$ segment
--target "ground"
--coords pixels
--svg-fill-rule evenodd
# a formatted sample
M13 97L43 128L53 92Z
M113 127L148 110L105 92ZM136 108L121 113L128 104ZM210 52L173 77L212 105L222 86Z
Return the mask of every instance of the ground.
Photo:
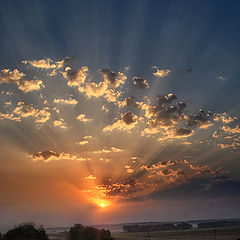
M134 240L140 239L165 240L218 240L235 240L240 239L240 228L223 228L219 229L207 229L202 229L198 230L196 229L192 230L176 231L168 231L154 232L150 232L148 238L148 233L139 233L141 232L133 233L126 233L120 232L122 233L117 232L112 234L115 240L127 240L125 239Z

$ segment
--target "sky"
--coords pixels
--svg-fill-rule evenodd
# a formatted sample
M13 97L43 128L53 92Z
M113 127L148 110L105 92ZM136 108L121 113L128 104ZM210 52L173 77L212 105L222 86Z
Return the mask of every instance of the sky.
M23 222L33 222L47 226L69 226L77 222L84 224L96 224L147 221L166 221L239 217L240 207L240 121L240 86L239 82L240 38L240 2L228 0L199 1L127 0L50 1L2 0L0 11L0 178L0 227L8 227Z

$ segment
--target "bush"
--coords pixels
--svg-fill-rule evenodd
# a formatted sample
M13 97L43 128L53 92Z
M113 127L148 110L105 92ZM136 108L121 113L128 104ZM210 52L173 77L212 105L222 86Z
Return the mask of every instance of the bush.
M68 240L110 240L114 239L111 236L111 232L108 230L103 229L99 230L95 228L91 227L85 227L80 224L75 224L72 228L71 226L68 236Z
M9 231L2 237L2 240L49 240L43 227L41 227L38 229L35 228L33 224L22 224Z

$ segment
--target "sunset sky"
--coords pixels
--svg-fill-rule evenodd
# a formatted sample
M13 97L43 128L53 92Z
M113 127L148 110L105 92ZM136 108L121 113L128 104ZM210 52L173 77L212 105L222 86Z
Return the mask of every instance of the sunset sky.
M6 227L23 222L33 222L47 226L68 226L77 222L84 224L116 223L138 221L161 221L240 217L240 78L240 14L240 2L231 0L195 1L130 0L42 1L32 0L12 1L2 0L0 8L0 215L0 227Z

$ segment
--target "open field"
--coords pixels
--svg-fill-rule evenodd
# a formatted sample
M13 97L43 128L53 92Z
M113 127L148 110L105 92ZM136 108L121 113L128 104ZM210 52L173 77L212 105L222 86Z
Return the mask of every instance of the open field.
M240 228L220 228L218 229L205 229L184 230L180 231L168 231L150 232L148 238L148 233L146 232L127 233L121 232L116 233L118 232L112 234L115 240L127 240L125 239L132 240L142 239L165 240L216 240L214 239L221 240L235 240L240 239Z

